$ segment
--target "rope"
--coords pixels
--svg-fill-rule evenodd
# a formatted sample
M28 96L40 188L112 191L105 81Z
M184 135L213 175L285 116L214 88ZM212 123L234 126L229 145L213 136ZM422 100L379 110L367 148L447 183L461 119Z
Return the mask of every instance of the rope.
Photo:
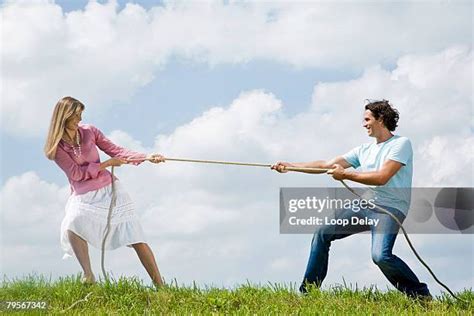
M115 182L114 171L114 165L111 168L111 175L112 179L111 186L111 199L108 212L107 218L107 222L106 226L104 230L104 236L102 241L101 252L101 267L103 276L107 281L108 276L105 270L105 243L107 238L110 231L110 224L112 212L116 202ZM67 311L71 309L79 303L88 301L88 299L92 292L89 292L84 298L77 301L67 308L61 311L61 313L65 313Z
M90 292L82 299L78 300L71 305L67 308L61 311L60 313L62 314L66 312L67 311L68 311L78 304L82 302L84 302L88 301L89 296L93 293L91 292Z
M215 164L234 165L245 166L266 167L270 167L272 166L268 164L254 163L232 162L230 161L207 160L188 159L174 158L165 158L165 160L169 161L190 162L200 163ZM146 159L148 160L152 160L151 157L150 159Z
M104 230L104 236L102 241L101 252L101 264L102 274L107 281L108 277L108 276L105 269L105 243L107 238L110 231L110 224L112 215L112 211L115 205L116 201L115 183L114 170L114 166L112 166L111 169L111 175L112 179L111 186L111 199L108 212L107 218L107 222L106 226Z
M167 158L166 156L165 161L191 162L196 163L216 164L227 165L249 166L269 168L273 165L269 164L255 163L233 162L229 161L211 160L184 159L180 158ZM328 169L320 168L313 168L291 167L286 167L286 170L291 171L301 172L320 173L326 173ZM130 162L152 161L154 158L147 158L145 159L128 159L129 163Z

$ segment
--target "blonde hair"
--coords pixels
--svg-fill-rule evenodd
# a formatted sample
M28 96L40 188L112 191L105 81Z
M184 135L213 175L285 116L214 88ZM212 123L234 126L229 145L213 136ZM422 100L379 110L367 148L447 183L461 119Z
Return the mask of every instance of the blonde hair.
M48 134L44 149L44 153L48 159L53 160L55 159L57 147L60 141L63 136L65 129L65 125L66 120L79 111L84 110L85 106L79 101L69 96L64 97L58 101L54 109L51 120Z

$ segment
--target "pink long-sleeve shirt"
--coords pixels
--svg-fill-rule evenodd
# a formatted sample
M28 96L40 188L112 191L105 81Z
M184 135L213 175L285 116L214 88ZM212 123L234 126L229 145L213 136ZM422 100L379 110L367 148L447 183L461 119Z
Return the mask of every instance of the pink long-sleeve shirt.
M132 158L137 159L146 158L145 154L128 150L118 146L112 142L98 129L92 125L80 124L78 131L80 133L81 145L81 154L78 158L74 153L73 146L61 140L58 145L56 154L55 161L67 176L71 187L72 194L80 195L107 186L112 182L111 173L107 170L99 170L100 166L100 159L97 147L107 154L112 157L125 158L125 159ZM133 162L137 165L143 161Z

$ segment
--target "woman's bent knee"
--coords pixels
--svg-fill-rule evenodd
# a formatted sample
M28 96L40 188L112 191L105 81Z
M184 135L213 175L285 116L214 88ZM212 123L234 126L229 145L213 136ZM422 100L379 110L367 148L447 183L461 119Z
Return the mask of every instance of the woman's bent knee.
M139 248L148 246L147 245L147 243L141 242L133 244L131 246L136 249Z
M85 241L82 237L81 237L72 231L71 230L67 230L67 232L69 240L73 239L74 240L78 240L86 242Z

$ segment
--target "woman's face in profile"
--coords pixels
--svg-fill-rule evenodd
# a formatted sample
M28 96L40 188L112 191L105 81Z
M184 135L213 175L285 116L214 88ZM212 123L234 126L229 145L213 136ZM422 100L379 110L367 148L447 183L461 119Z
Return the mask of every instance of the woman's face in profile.
M77 130L79 122L81 122L82 118L82 114L83 110L77 110L72 116L67 119L65 124L65 128L71 130Z

